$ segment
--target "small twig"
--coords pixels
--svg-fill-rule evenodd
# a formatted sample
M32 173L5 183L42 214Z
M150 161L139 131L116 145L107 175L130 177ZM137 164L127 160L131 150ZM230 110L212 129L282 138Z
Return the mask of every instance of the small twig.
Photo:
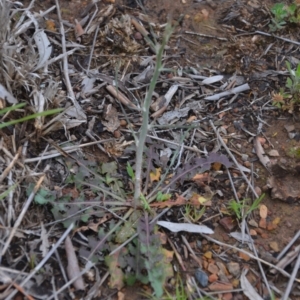
M184 32L187 34L189 34L198 36L208 38L212 38L224 41L228 41L228 39L227 38L219 37L211 35L204 34L195 32L187 31Z
M181 236L181 237L184 243L188 249L190 253L191 256L199 266L201 269L202 267L202 263L201 259L197 257L197 256L191 247L184 235Z
M9 173L13 167L16 163L18 159L21 152L22 147L19 148L17 153L13 159L2 173L0 176L0 182L1 184L3 180L6 179Z
M106 139L104 140L96 141L83 144L79 145L69 146L62 148L61 148L64 152L69 153L73 153L71 152L77 151L81 148L86 147L97 144L101 143L105 143L113 140L115 139ZM24 163L30 163L35 162L40 160L44 160L59 156L63 155L62 153L56 150L52 150L50 151L45 153L45 155L27 159L24 160Z
M77 112L78 118L85 120L86 120L86 116L81 107L78 103L75 97L74 91L73 91L69 76L68 64L68 60L66 55L63 58L63 72L65 80L65 84L68 92L68 94ZM63 54L66 54L66 45L65 33L63 24L61 14L59 3L59 0L56 0L56 3L57 13L60 25L60 29L62 46L62 50Z
M98 35L99 30L100 26L99 24L96 29L94 37L92 46L90 55L88 63L87 72L88 73L89 73L91 62L95 46L97 37Z
M285 247L278 255L276 258L278 259L276 260L280 260L283 256L289 249L298 239L300 235L300 229L293 238Z
M178 262L180 265L183 271L186 272L187 270L180 255L175 247L173 243L169 237L167 237L168 243L169 243L171 247L174 252Z

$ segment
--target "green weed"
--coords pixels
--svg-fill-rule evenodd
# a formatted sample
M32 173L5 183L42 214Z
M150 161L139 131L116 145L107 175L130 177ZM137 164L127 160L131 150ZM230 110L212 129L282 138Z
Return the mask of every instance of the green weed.
M263 194L258 198L250 205L246 204L249 202L249 199L245 199L238 202L237 201L232 199L228 204L228 208L231 213L235 215L238 220L241 220L246 218L250 213L258 208L260 203L263 199L265 195L266 194Z
M287 5L283 3L277 3L271 8L271 12L273 16L271 20L271 24L269 26L270 30L273 32L286 28L284 27L289 23L294 23L298 24L300 20L300 16L297 10L297 6L295 3L288 5Z

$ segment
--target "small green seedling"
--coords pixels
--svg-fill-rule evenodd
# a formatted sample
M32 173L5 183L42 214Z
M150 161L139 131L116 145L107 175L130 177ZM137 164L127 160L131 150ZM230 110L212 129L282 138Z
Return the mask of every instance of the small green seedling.
M205 212L205 206L200 210L194 206L188 205L186 205L185 208L185 212L184 216L193 223L198 222L201 218Z
M245 199L238 202L237 201L232 199L229 203L228 206L229 211L231 211L237 218L239 220L245 219L251 212L258 208L260 203L263 199L265 195L266 194L262 194L259 198L257 198L250 206L246 204L249 200L250 199Z
M269 26L271 31L275 32L282 29L286 26L288 22L291 23L298 23L299 21L299 17L297 13L297 5L294 3L290 5L287 5L283 3L276 3L271 9L271 13L272 13L274 17L272 18L271 23Z
M157 201L162 202L166 201L170 199L172 195L167 193L165 193L165 194L160 191L157 193L156 199Z

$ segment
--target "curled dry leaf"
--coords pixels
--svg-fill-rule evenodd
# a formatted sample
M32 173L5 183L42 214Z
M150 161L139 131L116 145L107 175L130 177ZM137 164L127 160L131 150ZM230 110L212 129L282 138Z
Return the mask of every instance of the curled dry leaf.
M109 104L106 108L105 114L104 117L106 121L102 121L102 124L106 127L107 131L112 132L116 131L120 126L120 122L118 118L118 113L115 107L112 106L112 104Z
M67 256L68 264L67 269L67 273L70 280L71 280L77 277L73 284L76 290L85 290L83 278L80 274L80 270L74 248L72 244L71 240L69 236L68 235L65 241L65 249Z
M240 281L241 282L241 286L245 295L251 300L263 300L263 299L256 291L252 285L251 285L246 276L246 272L244 271L241 276Z

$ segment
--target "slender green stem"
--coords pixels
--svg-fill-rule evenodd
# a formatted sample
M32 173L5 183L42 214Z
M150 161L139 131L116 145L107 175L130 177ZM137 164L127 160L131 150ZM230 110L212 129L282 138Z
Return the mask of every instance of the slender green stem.
M136 141L137 150L136 153L135 181L135 187L134 200L135 206L139 205L141 192L141 188L143 161L143 155L145 146L145 142L147 135L148 131L149 117L149 111L151 103L152 95L154 91L156 84L158 80L161 69L161 65L164 49L173 31L171 26L168 22L163 38L162 43L157 52L156 59L156 64L153 77L152 78L149 89L143 104L142 109L142 118L143 120L139 136Z

